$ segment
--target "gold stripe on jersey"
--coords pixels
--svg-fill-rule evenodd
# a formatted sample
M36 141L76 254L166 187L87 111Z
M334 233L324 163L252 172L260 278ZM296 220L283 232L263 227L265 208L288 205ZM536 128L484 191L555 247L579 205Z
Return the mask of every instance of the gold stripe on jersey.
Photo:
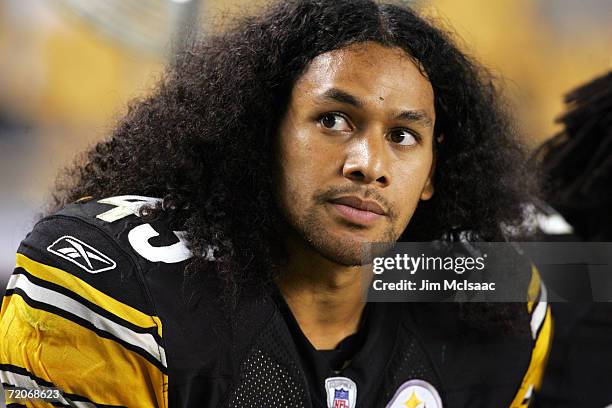
M16 266L24 269L32 275L41 279L58 285L70 290L76 294L116 316L130 323L143 328L155 328L159 336L162 337L162 329L160 320L155 316L151 316L144 313L109 296L85 282L81 279L61 269L46 265L35 261L22 254L16 254Z
M539 273L536 267L532 264L532 272L530 281L528 287L528 301L527 306L529 314L533 311L534 305L536 302L540 293L541 281Z
M547 305L546 315L535 342L531 357L530 363L519 389L510 407L511 408L527 408L529 404L531 394L534 389L538 390L541 385L546 364L548 357L550 351L553 333L553 321L551 313L550 306Z
M163 329L161 320L156 316L151 316L152 320L153 319L157 326L158 332L158 334L161 338L162 336L162 329Z
M52 383L64 392L82 396L98 404L129 406L167 407L167 387L168 377L142 356L124 347L115 341L99 336L94 332L72 321L49 312L31 307L19 294L15 293L4 298L0 315L0 336L3 340L0 345L0 363L7 364L22 368L42 380Z
M7 293L16 293L21 295L28 304L35 308L45 310L73 321L95 332L102 337L110 336L121 343L126 347L140 353L163 370L166 368L165 350L152 334L133 330L129 327L136 327L106 312L101 313L84 304L71 292L63 293L34 282L34 280L47 283L28 274L23 273L17 273L12 275L7 286Z

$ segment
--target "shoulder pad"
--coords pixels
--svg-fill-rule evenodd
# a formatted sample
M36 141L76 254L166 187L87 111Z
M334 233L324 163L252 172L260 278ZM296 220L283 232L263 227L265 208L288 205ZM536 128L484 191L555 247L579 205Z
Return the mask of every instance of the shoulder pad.
M167 406L167 366L165 346L162 336L162 323L145 277L149 269L164 267L180 273L186 260L191 256L182 238L160 223L149 224L137 216L141 205L157 203L156 199L134 196L124 196L73 204L39 222L22 243L17 254L15 271L10 278L0 314L0 331L5 337L0 344L0 378L5 384L32 389L44 386L59 387L64 393L64 403L70 405L71 399L115 406ZM83 376L95 367L96 375Z
M139 196L127 195L107 198L100 200L73 204L60 211L56 216L65 216L78 218L98 228L108 234L125 248L130 254L134 255L136 261L162 262L168 264L175 264L189 259L192 255L184 238L184 232L170 230L164 222L159 221L147 222L140 218L140 210L145 206L154 206L161 202L161 199Z

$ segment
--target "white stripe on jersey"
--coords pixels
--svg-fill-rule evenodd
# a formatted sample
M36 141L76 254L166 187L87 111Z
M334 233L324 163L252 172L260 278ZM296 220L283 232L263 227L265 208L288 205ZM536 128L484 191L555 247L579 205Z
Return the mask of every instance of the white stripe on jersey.
M35 380L27 376L11 372L11 371L0 370L0 378L2 382L19 388L30 390L51 390L54 388L39 385ZM58 401L67 406L82 408L96 408L95 404L89 402L77 401L73 401L66 398L63 395L58 398L49 398L49 400ZM5 388L5 394L8 392Z
M532 337L535 341L538 332L541 326L545 319L547 310L547 292L545 286L541 282L540 287L540 298L536 306L533 311L531 318L530 326L531 326Z
M58 308L92 323L95 327L111 334L115 337L141 349L151 355L154 359L158 361L165 367L167 367L166 357L164 348L158 344L154 337L148 333L138 333L115 322L95 312L81 303L65 295L32 283L24 274L15 274L10 277L7 290L18 288L22 290L32 299L38 302L44 303Z

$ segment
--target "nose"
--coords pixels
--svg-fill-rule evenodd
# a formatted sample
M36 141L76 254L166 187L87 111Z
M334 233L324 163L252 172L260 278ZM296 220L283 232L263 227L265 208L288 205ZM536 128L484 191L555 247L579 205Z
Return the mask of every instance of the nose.
M347 149L347 155L342 170L343 176L351 180L366 184L378 184L381 188L390 184L390 175L388 169L387 156L385 150L385 139L379 135L374 135L370 133L361 135L352 139L349 143Z

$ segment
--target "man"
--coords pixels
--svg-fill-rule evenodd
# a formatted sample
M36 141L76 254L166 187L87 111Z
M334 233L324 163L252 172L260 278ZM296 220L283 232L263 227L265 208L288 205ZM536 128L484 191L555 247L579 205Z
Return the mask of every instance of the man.
M551 335L551 320L545 304L490 305L362 303L360 283L361 245L368 242L420 241L460 235L467 230L487 241L503 239L503 227L521 222L521 206L534 188L494 89L484 73L441 32L406 8L365 1L293 1L276 4L260 15L240 20L233 29L203 40L178 57L152 96L135 104L107 141L99 143L56 191L58 211L39 222L21 246L2 309L0 358L3 383L31 388L46 384L64 391L61 403L102 404L106 406L289 407L402 407L526 406L540 381Z

